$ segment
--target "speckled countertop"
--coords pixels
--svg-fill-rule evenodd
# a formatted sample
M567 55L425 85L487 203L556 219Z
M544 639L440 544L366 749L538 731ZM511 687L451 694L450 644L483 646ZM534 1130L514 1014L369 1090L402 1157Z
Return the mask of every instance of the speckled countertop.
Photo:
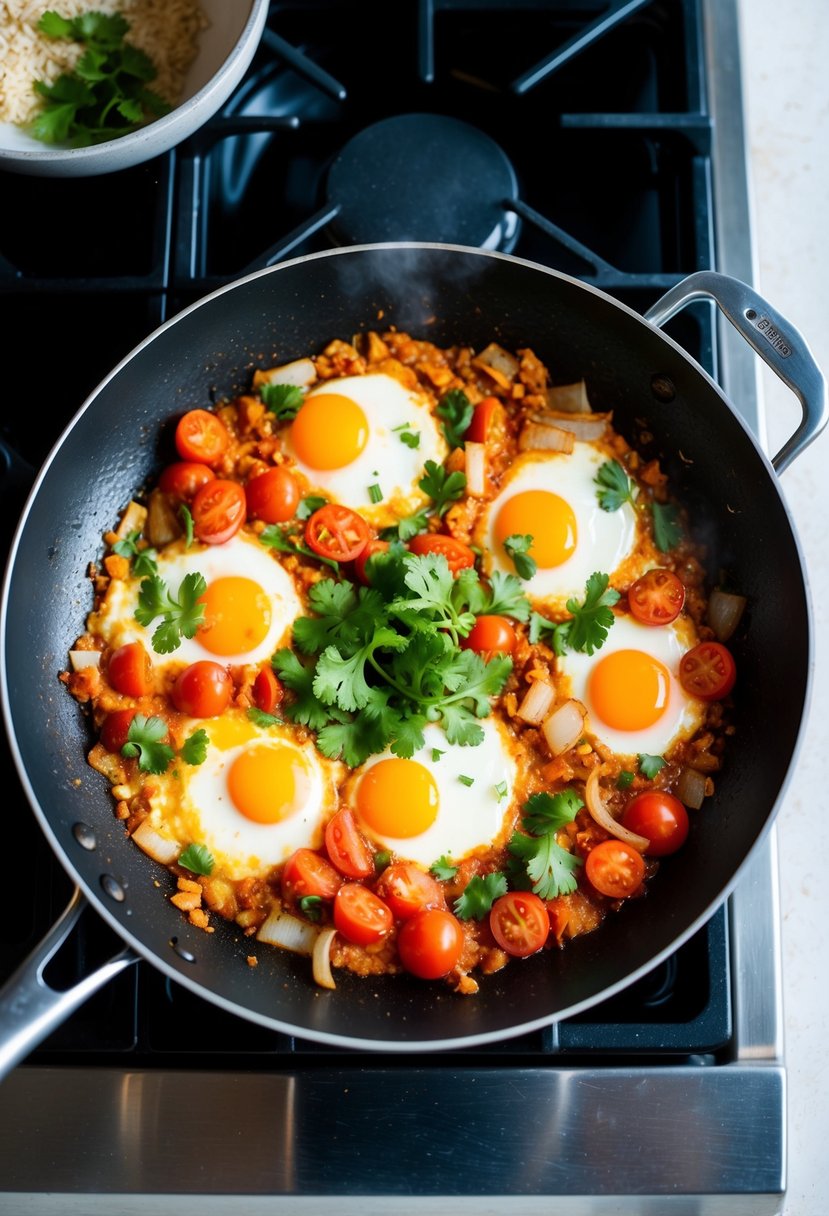
M824 779L829 724L829 430L783 476L781 484L803 545L813 601L816 642L816 667L808 730L786 801L778 820L781 859L786 1057L789 1080L789 1182L785 1216L826 1216L829 1211L829 1058L825 1030L829 1005L829 970L825 940L829 913L829 884L826 877L829 852L829 806ZM829 374L829 93L829 4L824 0L740 0L743 70L755 212L754 232L758 263L756 283L766 298L802 331L825 374ZM771 450L775 452L797 423L799 406L788 391L765 372L763 382Z

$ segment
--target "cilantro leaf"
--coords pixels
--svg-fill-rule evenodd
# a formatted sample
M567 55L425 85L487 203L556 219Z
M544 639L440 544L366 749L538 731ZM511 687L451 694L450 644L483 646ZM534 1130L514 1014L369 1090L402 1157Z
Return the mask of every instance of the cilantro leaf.
M490 910L494 901L507 892L507 880L502 872L494 872L483 876L476 875L470 881L459 898L455 900L453 907L456 916L462 920L474 919L481 920Z
M182 867L200 875L209 876L215 865L215 860L205 844L190 844L179 856L177 864Z
M678 508L673 504L662 504L654 502L650 505L652 510L654 542L661 552L668 552L676 546L682 538L682 528L680 524Z
M424 473L418 484L420 489L432 499L435 511L440 517L447 511L451 503L461 498L466 487L466 476L459 471L449 472L441 465L432 460L426 460L424 467Z
M371 701L374 691L367 682L365 669L378 649L402 650L407 644L406 639L390 628L379 628L367 643L351 655L345 657L334 644L326 648L317 662L313 685L313 693L323 703L336 705L343 710L351 711L363 708Z
M294 420L304 401L304 394L301 388L294 385L278 384L262 384L259 391L262 400L268 410L275 414L277 420L282 421Z
M553 638L558 623L550 620L541 614L533 610L530 615L529 640L533 645L543 640L548 633Z
M530 552L533 542L533 537L529 535L515 534L509 535L504 542L504 549L512 560L519 578L526 580L531 579L537 571L537 562L531 557Z
M663 757L657 755L639 754L638 757L639 770L646 779L653 779L656 775L666 764Z
M300 502L296 512L296 518L301 521L307 520L315 511L320 509L327 504L328 500L322 496L316 495L310 495L303 498Z
M176 598L171 594L165 582L156 573L142 580L139 592L139 603L134 613L135 619L146 627L160 615L162 622L153 633L152 642L154 650L161 654L171 653L180 646L182 637L192 638L204 620L205 606L197 601L206 591L206 581L200 573L193 572L184 576Z
M543 899L552 899L559 895L570 893L577 888L576 872L582 864L581 859L557 844L552 832L536 838L519 833L514 833L508 845L509 852L524 863L527 875L532 883L532 890Z
M274 725L281 724L283 720L277 716L266 712L252 706L247 709L247 717L257 725L264 728L268 728Z
M320 702L314 693L313 686L314 675L313 666L305 667L291 650L286 648L278 651L273 655L271 663L284 685L295 694L293 702L282 707L286 717L315 731L319 731L328 724L333 715L330 708Z
M139 530L135 530L128 533L127 536L115 542L112 547L114 553L132 559L139 553L137 543L142 534Z
M124 538L116 542L113 546L114 553L132 560L132 574L138 578L157 574L157 551L152 548L138 548L138 542L141 537L141 532L136 530L131 532Z
M147 716L137 713L132 720L128 730L127 741L122 748L122 755L126 758L137 758L139 770L157 775L166 771L175 754L171 747L161 742L168 735L168 725L162 718L155 716Z
M448 881L455 877L458 872L459 867L452 864L451 860L444 854L438 860L429 867L431 873L440 881Z
M527 621L530 616L531 607L518 578L514 575L494 569L489 577L490 589L486 603L476 614L483 612L489 614L510 616L519 621Z
M401 519L396 528L386 529L383 534L385 539L397 537L401 541L406 542L427 528L429 512L426 507L412 515Z
M52 38L61 38L68 39L74 36L74 24L72 20L63 17L55 11L46 11L39 20L36 28L41 32Z
M613 459L604 462L600 467L593 482L598 486L597 495L600 508L607 512L615 512L626 502L634 505L637 495L637 491L633 482L619 461Z
M464 436L470 424L473 413L473 407L466 394L463 390L453 389L443 395L436 408L436 414L443 422L443 431L448 444L451 449L464 446Z
M556 831L573 821L578 810L584 805L583 801L573 789L567 789L553 795L543 792L534 794L524 803L522 824L526 831L534 835L538 835Z
M587 580L584 601L580 603L574 599L567 599L566 608L572 615L572 619L561 623L554 628L554 644L557 655L563 652L558 648L565 645L571 649L591 655L602 646L615 619L611 609L620 597L619 592L608 586L609 575L595 571Z
M458 610L455 599L455 583L446 558L441 554L427 554L419 556L409 555L406 560L404 584L410 594L393 600L388 610L415 625L408 614L429 614L432 621L440 627L448 630L456 643L459 636L466 636L475 624L475 618L472 613Z
M309 606L317 615L313 617L301 617L295 621L293 634L295 646L305 654L313 654L324 649L337 640L345 629L348 618L358 606L357 589L350 583L326 579L314 585L309 592Z
M258 536L258 540L267 547L275 549L280 552L308 557L326 565L339 572L339 563L335 560L318 554L303 544L278 525L267 525Z
M202 764L206 758L209 739L206 731L202 727L191 734L185 741L179 753L180 757L188 764L196 766Z

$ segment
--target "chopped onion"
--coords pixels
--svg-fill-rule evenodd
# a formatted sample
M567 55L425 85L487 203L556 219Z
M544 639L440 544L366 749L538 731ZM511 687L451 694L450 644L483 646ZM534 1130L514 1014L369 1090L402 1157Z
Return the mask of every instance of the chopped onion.
M520 365L513 355L495 343L491 343L471 361L474 365L483 369L503 388L510 388L518 373Z
M149 496L145 533L146 538L150 545L157 547L163 546L174 540L180 535L182 530L176 510L167 495L160 489L156 487Z
M265 370L257 370L253 377L253 387L257 388L263 384L286 384L298 387L307 387L316 381L317 375L314 363L309 359L303 358L284 365Z
M96 650L71 650L69 653L70 662L74 671L79 671L90 668L97 668L100 666L101 652Z
M547 389L545 394L550 409L571 413L589 413L591 409L584 379L573 384L556 386Z
M707 779L705 774L686 765L681 771L675 790L676 795L685 806L696 810L700 809L704 802Z
M572 432L576 439L584 441L594 441L602 438L612 417L611 413L599 414L575 414L569 415L556 411L543 411L531 415L532 421L545 425L558 427Z
M282 911L274 911L265 921L257 934L258 940L304 955L312 955L319 930L312 925Z
M524 426L519 437L519 451L540 450L553 451L569 454L573 451L575 440L573 432L551 423L541 423L528 421Z
M715 589L709 598L708 611L708 622L720 642L728 640L734 633L740 621L746 605L746 597Z
M609 833L615 837L642 852L646 851L649 844L649 839L628 830L613 817L604 802L599 783L601 771L601 766L596 766L590 773L585 786L585 803L589 812L595 821Z
M132 500L127 507L116 531L118 539L124 539L132 532L143 532L148 510L142 505Z
M484 443L468 442L465 445L465 468L467 483L467 492L471 495L477 497L484 497L486 488L486 449Z
M517 711L517 716L531 725L539 725L546 717L555 699L555 692L553 686L542 680L537 680L531 684Z
M571 699L560 706L543 722L542 731L551 753L555 757L573 747L583 733L586 711L581 702Z
M331 971L330 952L333 939L336 934L336 928L328 927L319 932L313 949L312 958L313 977L316 983L323 988L334 989L336 985Z
M181 844L177 841L161 835L152 825L149 819L145 819L135 830L132 834L132 840L148 855L161 864L168 865L176 861L182 850Z

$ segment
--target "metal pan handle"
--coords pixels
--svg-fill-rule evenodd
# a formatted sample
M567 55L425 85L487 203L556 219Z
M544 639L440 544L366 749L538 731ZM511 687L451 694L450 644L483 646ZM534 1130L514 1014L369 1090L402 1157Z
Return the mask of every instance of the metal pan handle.
M43 973L47 964L69 935L87 905L87 899L77 888L67 907L45 937L0 990L0 1079L92 995L138 958L130 949L125 949L65 991L55 991L44 981Z
M644 319L660 327L690 302L699 299L712 299L754 350L799 399L803 413L800 425L771 462L778 475L819 435L829 420L826 382L804 339L797 329L775 310L749 286L739 280L711 271L702 271L690 275L668 291L644 315Z

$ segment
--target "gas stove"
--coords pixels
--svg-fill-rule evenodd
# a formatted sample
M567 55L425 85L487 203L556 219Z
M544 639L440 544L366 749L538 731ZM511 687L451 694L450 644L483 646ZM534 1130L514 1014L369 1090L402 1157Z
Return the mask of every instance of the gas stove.
M577 276L643 312L686 273L713 267L751 282L752 262L735 0L520 1L422 0L415 7L319 3L273 3L262 45L245 79L223 111L182 147L147 165L102 179L49 182L50 221L42 220L43 181L8 177L2 182L6 212L17 217L0 249L0 284L9 336L6 400L29 400L48 349L50 400L37 411L5 410L0 431L17 454L0 483L7 530L21 504L21 488L86 395L116 362L157 325L212 289L254 268L335 245L391 240L445 241L514 253ZM123 972L77 1012L0 1086L0 1208L12 1212L276 1211L387 1212L394 1196L412 1211L621 1212L778 1212L785 1186L785 1112L776 849L774 833L750 860L731 899L676 954L627 990L575 1017L497 1045L418 1057L334 1050L241 1021L179 987L144 962ZM5 746L1 757L12 854L32 860L14 903L21 913L0 923L0 979L11 973L59 913L72 888L34 824ZM668 329L723 386L762 441L763 419L754 359L742 340L720 331L711 305L694 305ZM88 912L49 974L57 987L113 945L110 929Z

